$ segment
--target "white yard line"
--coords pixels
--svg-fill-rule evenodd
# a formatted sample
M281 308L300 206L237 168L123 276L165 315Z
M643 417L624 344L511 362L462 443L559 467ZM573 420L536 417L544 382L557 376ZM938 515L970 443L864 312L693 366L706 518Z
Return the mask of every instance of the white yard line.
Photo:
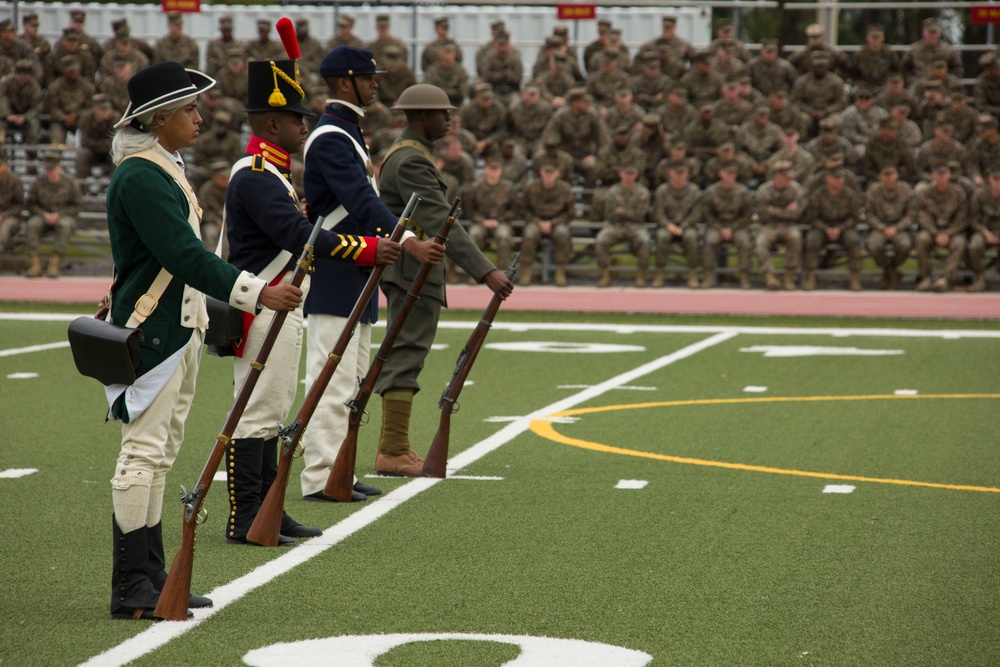
M19 348L13 348L4 350L0 350L0 357L6 357L29 353L45 351L69 347L68 341L60 342L36 345Z
M135 660L159 648L193 629L248 593L318 555L374 522L403 503L444 480L432 478L416 478L375 501L369 501L365 506L326 530L322 536L305 542L243 576L208 593L215 603L213 608L195 611L195 618L189 621L157 623L135 636L84 663L92 667L120 666ZM457 470L468 466L527 431L531 421L555 412L569 409L611 390L724 342L736 336L736 331L725 331L614 377L520 418L484 440L449 460L449 469Z

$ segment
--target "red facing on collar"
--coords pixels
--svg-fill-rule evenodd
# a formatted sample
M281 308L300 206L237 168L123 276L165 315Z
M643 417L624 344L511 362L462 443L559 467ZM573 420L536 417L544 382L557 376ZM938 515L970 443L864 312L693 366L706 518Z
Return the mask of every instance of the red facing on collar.
M289 153L272 142L264 140L256 136L252 136L248 144L247 151L248 154L261 155L269 162L286 171L290 169L291 161L291 157Z

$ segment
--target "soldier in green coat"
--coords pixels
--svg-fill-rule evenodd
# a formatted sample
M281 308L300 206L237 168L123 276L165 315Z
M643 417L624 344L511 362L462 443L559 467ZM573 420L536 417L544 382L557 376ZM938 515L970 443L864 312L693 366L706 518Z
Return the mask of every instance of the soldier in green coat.
M108 297L109 319L119 326L141 329L141 359L134 384L105 386L110 406L108 417L123 421L122 442L112 481L114 553L110 616L122 619L151 619L166 577L160 521L165 480L182 444L186 418L192 403L204 335L208 322L205 293L252 314L259 306L289 312L301 302L301 290L289 284L273 286L221 260L203 247L199 234L200 207L185 178L179 150L195 145L201 120L196 103L198 95L216 83L210 77L168 61L136 73L128 82L130 105L117 124L111 154L117 166L107 192L107 211L111 246L116 275ZM192 595L189 607L211 606L209 599Z
M399 215L414 191L422 198L415 220L421 237L435 235L446 220L450 205L445 196L446 186L432 158L433 142L446 134L454 108L445 91L428 84L419 84L404 90L394 108L405 112L408 126L389 150L382 164L380 175L380 198L393 213ZM410 414L413 396L420 388L417 380L433 341L442 306L447 306L445 291L445 263L439 263L431 272L421 294L392 349L374 390L383 398L383 421L376 463L376 470L392 470L396 475L421 476L423 461L410 447L408 435ZM514 289L511 281L482 254L461 226L453 225L448 240L447 257L456 263L472 278L487 285L493 291L506 299ZM403 253L397 262L385 271L380 287L387 298L388 322L394 320L421 265L419 261Z

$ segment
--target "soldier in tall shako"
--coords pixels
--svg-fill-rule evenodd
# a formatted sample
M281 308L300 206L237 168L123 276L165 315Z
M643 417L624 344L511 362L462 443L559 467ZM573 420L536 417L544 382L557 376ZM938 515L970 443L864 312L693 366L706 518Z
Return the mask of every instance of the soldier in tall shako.
M304 117L316 115L303 104L304 93L296 60L272 60L248 62L248 95L246 111L252 134L244 157L234 164L226 194L226 231L229 244L229 260L235 267L253 272L273 285L292 281L294 263L312 232L312 225L304 215L291 180L291 154L300 151L308 134ZM302 306L288 314L235 432L227 454L230 519L226 528L227 543L247 543L246 535L277 473L278 425L286 420L296 395L302 344ZM321 265L336 262L365 266L392 264L398 256L400 245L386 238L340 234L322 229L314 245L314 257ZM244 316L245 335L235 348L234 391L237 395L275 313L266 310L255 316ZM295 537L313 537L322 534L318 528L303 526L283 513L278 545L293 545ZM307 275L301 286L304 294L309 292L310 279Z

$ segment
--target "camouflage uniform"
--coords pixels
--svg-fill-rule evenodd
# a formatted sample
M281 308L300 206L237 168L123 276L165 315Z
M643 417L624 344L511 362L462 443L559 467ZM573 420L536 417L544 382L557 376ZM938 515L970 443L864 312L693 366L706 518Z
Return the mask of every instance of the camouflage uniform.
M424 71L423 82L437 86L445 91L454 106L461 107L469 93L469 74L462 65L457 63L449 68L442 67L440 63L435 63Z
M968 148L967 161L967 173L970 178L984 180L991 170L1000 168L1000 140L993 144L989 143L981 137L972 141Z
M839 50L826 45L816 48L808 47L800 50L792 54L788 59L792 66L801 74L806 74L810 72L812 66L813 58L820 52L824 53L830 64L830 72L838 71L845 72L848 70L849 62L845 53Z
M644 283L649 262L650 244L651 240L646 220L650 204L650 191L640 183L636 182L632 188L626 189L619 183L609 188L603 200L605 225L597 234L594 248L598 264L603 269L608 269L611 264L611 248L621 242L628 243L637 260L637 284Z
M647 111L657 111L666 104L666 92L672 84L672 79L665 73L657 71L656 75L652 77L640 74L633 77L631 87L635 103Z
M129 97L127 87L127 79L123 80L113 76L113 77L102 80L98 89L100 94L104 94L111 102L113 107L119 114L123 114L129 103Z
M214 78L216 73L226 65L231 50L238 50L242 53L245 44L240 40L234 38L226 42L220 37L209 41L206 48L206 63L204 71ZM305 57L305 51L303 51L303 57Z
M920 180L929 181L932 173L936 167L954 162L964 166L968 164L966 151L962 144L953 139L943 145L939 144L936 139L930 139L922 144L916 154L916 168L917 176ZM953 177L958 175L953 173Z
M890 111L893 106L902 105L907 105L910 109L910 119L914 120L918 119L919 105L917 100L909 93L904 90L900 95L892 95L888 89L884 89L875 96L875 105Z
M6 167L3 175L0 179L0 253L4 250L10 239L20 229L22 211L25 207L25 194L23 186L19 178ZM0 166L6 166L5 156L0 158Z
M961 104L957 109L954 104L939 113L934 120L938 123L950 123L953 127L953 139L967 148L976 137L979 123L979 112L967 104Z
M948 65L949 72L959 78L963 76L963 67L958 54L951 46L942 40L936 46L930 46L921 40L912 44L905 53L902 60L902 69L909 82L927 76L930 70L931 63L937 60L944 60Z
M686 127L696 120L697 116L697 112L693 105L689 104L678 107L673 107L668 104L664 106L660 116L661 124L666 134L673 137L682 136Z
M494 99L490 106L484 110L479 107L474 98L464 104L457 112L461 119L462 127L473 133L479 141L498 138L506 128L507 118L507 113L503 105Z
M194 188L199 188L205 181L209 180L212 174L211 163L218 161L223 161L232 165L244 155L245 149L239 134L229 129L228 119L218 114L213 125L201 135L194 148L194 167L190 180Z
M75 131L79 125L79 117L80 111L88 107L91 99L96 93L96 86L91 82L79 77L74 83L64 76L60 76L45 90L43 106L47 111L50 117L50 143L65 144L67 132Z
M548 68L535 77L534 76L532 83L538 87L543 97L549 101L557 97L561 98L565 98L570 90L576 86L577 82L568 71L561 69L556 73L552 73Z
M821 164L823 160L834 154L841 154L846 164L853 164L857 162L857 155L851 142L839 134L831 136L824 132L819 136L809 141L803 146L815 159L816 164ZM801 183L806 180L802 178Z
M531 276L532 267L542 235L538 222L551 221L552 227L549 236L553 242L554 260L557 266L565 267L568 262L572 239L570 226L574 213L574 197L570 185L562 180L557 180L553 189L546 189L540 179L532 182L524 189L520 206L525 222L522 236L521 253L521 270L522 279Z
M81 78L91 81L95 81L98 64L91 52L82 49L79 45L74 52L70 53L64 46L64 41L60 40L42 62L44 73L44 82L50 82L62 74L62 69L59 63L65 55L71 55L75 56L80 64ZM77 36L70 39L78 40ZM75 35L75 31L70 31Z
M201 233L204 246L209 250L214 252L217 246L220 232L223 221L223 212L225 205L225 199L226 187L219 187L213 178L209 178L197 191L198 202L202 209L201 224Z
M989 183L975 192L972 198L970 208L971 228L968 243L969 266L976 275L976 283L982 286L978 288L970 286L970 291L981 291L986 288L983 277L986 267L986 256L988 244L984 235L987 231L995 236L1000 236L1000 196L995 196L991 193Z
M661 272L666 267L671 243L678 243L682 245L689 270L697 269L698 263L699 223L698 202L701 195L697 186L689 182L680 190L674 189L668 180L656 188L653 199L652 215L656 225L656 256L657 278L653 286L659 286L661 279ZM674 236L667 228L667 224L675 224L683 230L681 236Z
M89 109L81 114L79 125L79 146L77 150L75 172L77 178L86 178L91 175L93 166L97 164L111 165L110 153L112 140L113 126L117 119L114 113L105 121L99 121L94 115L93 111Z
M458 159L453 161L449 160L442 154L436 156L442 163L440 170L443 174L448 174L455 178L460 189L472 184L475 179L476 169L474 160L468 153L461 151Z
M589 179L593 179L597 176L581 163L589 155L595 156L602 147L610 144L610 135L607 127L592 108L579 115L575 115L570 107L566 106L554 113L544 133L559 136L561 148L574 157L574 170Z
M587 90L592 95L595 105L605 107L613 105L615 92L621 88L631 89L631 81L628 74L620 70L610 73L600 70L588 77Z
M632 128L639 124L642 118L645 114L645 109L636 104L629 104L627 108L622 108L617 104L608 107L604 120L607 127L614 128L623 125Z
M816 168L816 161L811 153L800 145L795 147L795 151L788 151L783 147L772 156L767 162L769 173L776 163L782 160L789 161L792 165L790 174L793 180L798 184L805 182L812 174Z
M865 86L876 94L883 89L886 78L892 73L901 72L901 64L898 55L888 46L884 44L877 52L872 50L866 45L856 52L851 59L850 66L855 84Z
M718 155L711 158L705 163L703 171L705 176L706 187L716 183L720 180L719 171L726 167L731 167L737 170L737 182L744 185L749 185L753 177L752 167L754 162L746 155L740 152L734 152L731 158L724 158Z
M526 179L531 167L527 159L516 151L514 151L508 156L502 155L502 178L516 185L521 185Z
M107 51L101 59L98 66L98 76L102 79L112 77L114 73L114 60L123 58L132 64L133 68L133 73L144 69L149 66L150 62L146 55L133 44L130 41L130 46L128 51L124 53L119 53L114 49Z
M898 267L907 260L913 248L913 234L914 218L913 213L914 199L912 186L899 180L895 187L890 190L885 188L881 182L876 182L868 189L865 200L866 221L869 227L867 238L867 247L873 259L886 272L885 287L894 288L899 285ZM898 230L891 241L885 233L889 227L894 227ZM887 247L891 244L893 252L890 257Z
M751 114L753 110L753 105L748 101L739 98L731 103L722 98L714 104L715 112L715 117L730 127L739 127Z
M216 88L224 97L229 98L241 104L245 103L247 98L248 82L246 70L246 66L244 64L238 72L233 72L229 66L225 67L218 72L215 76L217 82Z
M408 64L408 59L409 49L405 41L391 35L383 39L379 38L368 43L364 48L372 51L377 63L382 64L386 57L387 50L398 51L404 64ZM324 57L321 55L320 60Z
M890 142L884 142L881 136L877 136L868 143L861 164L861 175L865 177L868 182L874 182L883 168L890 165L896 167L901 181L913 182L916 178L916 168L913 156L913 152L898 136Z
M522 148L533 147L543 135L544 130L552 116L553 111L549 102L544 99L540 99L532 106L526 106L523 99L517 101L510 106L507 118L509 132Z
M863 201L861 195L849 188L843 186L838 194L833 194L826 186L812 193L809 197L804 219L811 225L805 240L804 268L807 273L806 289L815 288L815 272L818 266L820 253L824 253L831 248L846 250L848 257L852 289L860 289L860 272L862 267L863 249L861 237L856 228L861 216ZM836 241L831 241L827 234L830 229L838 229L840 233Z
M50 231L55 233L52 250L54 255L64 255L81 209L81 194L75 179L62 174L57 184L50 182L46 176L42 175L35 179L28 191L26 205L30 213L26 228L26 243L28 252L35 255L39 253L41 236ZM42 217L42 213L59 213L59 218L54 225L47 224Z
M811 73L800 76L796 81L789 99L796 104L804 111L809 112L811 117L815 118L815 114L820 114L820 118L841 112L846 106L845 92L843 79L829 71L823 78L818 78Z
M769 95L773 91L778 89L791 90L798 76L798 72L788 61L780 57L770 64L758 56L751 59L747 66L752 81L753 87L765 95Z
M807 136L811 125L811 119L804 113L798 110L796 106L792 104L786 104L782 109L776 109L772 104L769 116L769 120L781 128L794 127L802 138Z
M872 105L867 111L862 111L858 106L851 104L841 116L841 135L855 147L854 154L860 156L866 146L878 133L879 123L889 115L888 111L876 105Z
M803 217L806 201L804 190L797 182L793 181L782 190L776 188L772 180L759 187L756 193L756 211L762 226L756 238L755 248L759 267L765 277L774 275L774 267L771 251L775 243L783 243L787 246L786 267L786 284L791 283L798 270L801 261L802 247L802 237L797 225ZM791 210L787 207L794 202L796 206L795 210Z
M916 236L916 245L919 277L922 282L931 277L933 252L936 245L935 236L942 233L949 235L948 247L949 253L945 263L942 278L950 283L967 247L966 231L969 225L967 197L963 188L955 183L949 183L948 189L941 193L932 185L925 188L916 194L914 207L918 228Z
M387 107L391 107L406 88L416 84L416 76L411 68L400 61L393 64L393 69L389 69L383 74L378 77L379 90L378 97Z
M728 229L732 231L731 243L737 248L737 263L742 286L748 287L751 264L752 237L750 227L754 206L753 196L748 188L740 183L735 183L733 188L727 190L720 181L709 187L700 199L698 216L705 225L704 242L702 253L702 287L711 287L714 270L719 261L719 248L724 242L722 238L722 229Z
M177 39L173 39L169 36L164 36L155 43L153 63L172 61L180 63L186 68L197 69L199 64L199 51L198 44L190 36L182 34Z
M973 92L975 105L978 110L983 113L989 114L995 117L1000 117L1000 76L988 72L984 72L977 77Z
M644 152L630 141L621 149L612 142L598 151L596 169L600 182L604 187L619 182L618 170L625 164L631 164L635 166L639 174L643 173L646 167L646 156Z
M707 160L714 156L717 149L720 145L732 139L731 126L713 117L707 126L699 117L686 127L682 134L687 141L689 152L703 161Z
M533 156L532 163L532 169L537 177L543 165L549 164L554 165L559 173L559 179L569 182L572 180L574 171L574 161L573 156L559 148L559 143L543 146L542 150Z
M245 56L245 60L279 60L286 59L287 55L281 42L273 40L269 38L262 42L259 38L243 42L242 47ZM246 75L244 70L243 77L245 79Z
M43 98L40 86L33 78L22 84L17 81L18 75L16 71L0 80L0 129L4 129L9 137L12 130L22 130L24 134L24 141L28 144L37 144L40 126L40 116ZM8 115L24 115L24 124L19 126L13 125L6 119Z
M450 46L455 49L456 57L456 63L461 64L463 60L463 54L460 46L454 39L448 38L443 39L436 39L426 45L421 55L421 70L426 73L432 65L437 63L438 59L438 49L443 46Z
M769 121L762 127L758 126L753 120L747 120L741 127L736 136L737 147L749 155L754 162L762 164L782 146L780 138L782 131L778 125Z
M484 179L478 179L464 190L462 203L466 213L473 225L468 229L469 237L482 252L491 237L497 250L497 267L504 270L509 266L511 251L513 247L513 236L512 223L516 216L519 193L516 187L508 181L502 180L495 185L491 185ZM488 230L482 223L488 219L495 219L498 223L497 227Z
M496 53L486 56L480 74L481 80L492 84L495 93L507 107L520 91L521 82L524 75L523 65L520 56L512 52L502 58Z
M723 77L715 71L711 71L707 74L703 75L692 69L682 76L678 83L688 91L689 101L696 108L706 104L713 104L720 96L723 83Z
M861 185L856 175L848 169L844 169L842 165L837 165L829 167L822 167L809 176L802 184L804 190L808 199L815 191L825 187L825 177L828 172L834 169L839 169L844 177L844 187L852 190L860 196L862 193Z

